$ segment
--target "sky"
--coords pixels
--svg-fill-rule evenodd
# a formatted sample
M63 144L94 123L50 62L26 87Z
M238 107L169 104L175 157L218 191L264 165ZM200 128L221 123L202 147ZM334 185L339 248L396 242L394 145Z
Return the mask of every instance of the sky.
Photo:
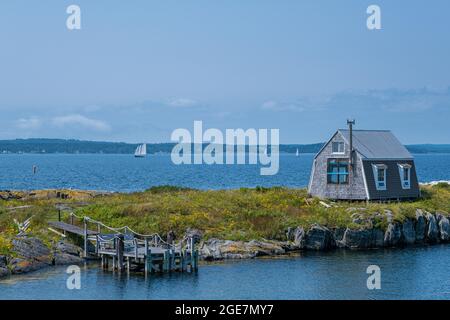
M232 129L241 128L279 128L281 143L314 143L327 140L337 128L345 127L347 118L356 118L356 129L390 129L404 144L423 143L450 143L450 2L446 0L421 1L407 0L386 1L378 0L192 0L186 1L164 0L126 1L102 0L52 0L42 1L2 0L0 4L0 139L31 138L68 138L90 140L135 142L168 142L172 131L178 128L193 130L193 120L202 120L204 128ZM67 7L73 3L81 7L81 30L70 30L66 27ZM369 30L366 25L368 5L377 4L381 10L381 30Z

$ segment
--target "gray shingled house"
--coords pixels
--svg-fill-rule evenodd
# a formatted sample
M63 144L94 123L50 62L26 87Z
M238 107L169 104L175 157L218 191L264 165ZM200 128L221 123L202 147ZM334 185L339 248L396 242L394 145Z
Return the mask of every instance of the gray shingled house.
M420 196L420 192L413 157L409 152L390 131L380 130L352 130L354 122L349 122L350 129L339 129L323 147L314 158L308 190L309 195L330 199L353 200L383 200L412 199Z

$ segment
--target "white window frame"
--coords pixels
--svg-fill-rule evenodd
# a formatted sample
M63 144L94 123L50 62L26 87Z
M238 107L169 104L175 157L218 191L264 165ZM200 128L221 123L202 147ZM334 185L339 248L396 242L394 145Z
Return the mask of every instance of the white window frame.
M412 166L409 164L398 164L399 172L401 183L403 189L411 189L411 170ZM404 170L407 169L408 171L408 176L406 181L404 178Z
M332 149L332 154L336 155L337 154L341 155L345 154L345 143L342 141L332 141L331 145ZM333 149L333 144L336 144L334 143L341 144L342 144L343 148L342 152L334 152ZM339 146L338 149L339 151Z
M384 191L387 190L387 169L388 167L384 164L372 164L373 172L374 176L374 180L376 188L376 190L380 191ZM378 173L380 169L384 169L384 180L382 181L378 181Z

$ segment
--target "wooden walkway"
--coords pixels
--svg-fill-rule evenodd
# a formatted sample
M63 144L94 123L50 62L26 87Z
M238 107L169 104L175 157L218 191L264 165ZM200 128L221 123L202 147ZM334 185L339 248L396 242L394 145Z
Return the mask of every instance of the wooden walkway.
M166 243L158 234L144 235L135 232L128 227L114 228L106 226L100 222L86 217L79 217L70 212L70 223L59 221L48 222L50 226L56 229L62 230L65 234L67 233L82 237L84 241L84 257L92 256L100 258L102 267L108 269L111 261L112 270L130 270L131 266L137 269L143 269L146 275L150 273L179 271L182 272L198 272L198 252L195 248L193 239L190 237L186 237L177 243ZM82 228L74 224L74 218L78 218L83 226ZM95 224L97 231L88 229L88 224ZM109 233L101 233L102 228L107 229Z
M51 227L61 230L64 232L75 234L80 236L84 236L85 235L84 230L84 228L78 227L78 226L63 222L59 221L52 221L48 223ZM95 235L99 234L98 233L97 231L87 230L87 232L88 236Z

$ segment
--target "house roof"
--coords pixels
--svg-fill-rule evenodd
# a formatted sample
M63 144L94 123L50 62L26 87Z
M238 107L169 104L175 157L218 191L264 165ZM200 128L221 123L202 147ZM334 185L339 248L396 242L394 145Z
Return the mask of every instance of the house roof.
M392 133L391 131L383 130L353 130L353 148L364 157L368 159L413 159L413 157L410 153ZM349 144L349 129L339 129L338 131Z

